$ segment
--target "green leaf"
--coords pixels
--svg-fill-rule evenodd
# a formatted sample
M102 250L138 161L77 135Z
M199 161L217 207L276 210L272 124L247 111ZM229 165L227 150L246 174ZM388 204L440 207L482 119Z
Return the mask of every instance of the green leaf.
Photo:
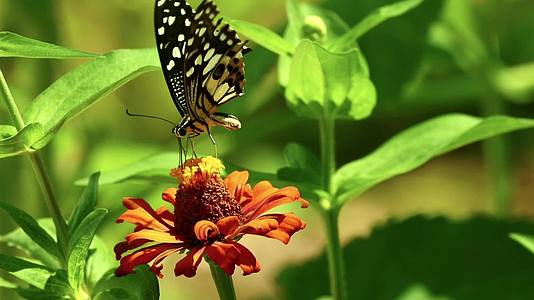
M13 219L30 238L43 249L47 251L50 254L56 257L59 257L59 251L58 246L54 239L42 228L32 216L21 210L4 202L0 202L0 206L6 213L10 215Z
M174 152L168 152L151 156L117 170L109 172L103 172L100 178L100 185L116 184L128 180L152 180L172 183L176 183L176 179L169 176L170 169L176 167L178 160L178 153ZM88 185L88 179L82 179L75 182L78 185Z
M13 57L36 58L61 59L84 58L91 58L99 56L94 54L66 48L29 38L10 32L0 32L0 57Z
M315 173L320 174L321 169L321 165L320 161L316 155L309 149L302 145L295 143L291 143L286 146L284 150L284 157L286 162L289 167L298 168L308 170Z
M288 84L286 90L286 97L291 107L300 115L315 118L329 117L358 119L368 116L376 101L376 93L372 84L368 78L369 74L365 60L358 49L354 49L341 53L330 52L319 45L308 40L303 40L295 51L292 62Z
M531 252L534 253L534 236L532 235L528 235L517 233L513 233L509 235L512 239L519 243Z
M0 287L4 288L13 289L17 288L17 285L4 279L5 278L0 277Z
M57 295L56 299L61 298L70 298L69 296L74 295L72 288L69 284L66 272L63 270L58 270L54 275L50 277L45 286L44 291L51 294ZM73 299L79 299L78 297Z
M137 50L118 50L107 54L103 57L86 63L63 76L44 91L34 100L24 115L25 121L29 123L40 122L44 127L45 135L56 130L64 122L74 117L106 95L110 93L142 73L159 70L160 64L155 49L139 49ZM39 147L45 147L43 142Z
M9 247L14 247L34 259L36 259L44 265L49 267L53 269L59 269L59 263L57 257L51 255L34 242L23 230L22 228L17 228L12 231L4 235L0 236L0 242L6 243ZM50 236L55 236L55 230L53 222L50 218L38 220L39 226L43 228Z
M435 157L468 144L513 131L534 127L534 120L508 117L504 116L495 116L487 118L480 118L459 114L451 114L432 119L412 127L395 136L372 153L363 158L344 165L336 173L333 178L334 185L337 191L338 201L345 203L377 184L395 176L408 172L420 166Z
M424 0L406 0L378 8L366 17L342 36L331 43L327 48L336 51L352 48L356 40L363 35L380 24L390 19L401 15L413 9L422 3Z
M71 216L68 223L69 229L71 235L78 227L84 218L96 208L97 201L98 187L98 180L100 176L100 172L90 175L88 184L81 196L80 199Z
M14 126L8 125L0 125L0 140L6 139L11 137L17 134L17 130Z
M38 140L42 138L44 130L42 125L38 123L32 123L23 128L23 129L14 135L10 137L0 140L0 158L10 157L26 153L36 151L32 147Z
M281 56L287 55L291 55L295 47L289 43L279 35L267 28L256 24L243 21L239 20L225 19L228 24L240 33L244 35L263 47Z
M159 286L158 281L154 273L149 270L147 265L136 268L135 273L122 277L116 277L114 274L114 270L110 270L100 281L92 292L94 296L99 295L96 299L122 299L120 298L113 298L112 295L122 295L126 290L130 297L125 299L132 300L155 300L159 299Z
M1 269L26 282L31 285L35 286L41 289L44 289L47 281L52 276L54 272L45 266L33 263L20 258L15 257L2 254L0 254L0 269Z
M509 232L533 232L534 224L527 222L516 222L494 219L490 217L479 217L465 221L451 221L444 218L428 218L421 215L400 221L392 221L373 230L372 235L352 240L343 248L348 292L348 299L382 300L387 299L414 299L417 295L425 294L430 297L418 299L478 299L491 300L514 299L534 299L533 277L534 271L534 256L520 247L507 237ZM327 258L324 253L319 257L296 264L286 269L277 277L276 281L286 299L314 299L329 293ZM307 288L294 288L304 282ZM413 298L406 298L411 294Z
M107 209L96 209L85 217L78 227L73 233L69 241L69 247L67 263L68 280L75 291L79 291L85 277L85 268L89 252L89 248L95 235L99 225L107 213Z
M86 282L90 291L96 284L109 270L117 265L117 261L115 259L115 255L111 247L107 243L97 236L95 236L90 247L89 256L87 260L86 269Z

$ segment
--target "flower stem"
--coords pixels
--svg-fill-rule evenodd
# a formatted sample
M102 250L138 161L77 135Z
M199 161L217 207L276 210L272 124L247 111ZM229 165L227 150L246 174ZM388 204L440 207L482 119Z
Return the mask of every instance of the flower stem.
M335 121L333 118L325 117L319 120L320 132L321 155L323 186L326 191L330 194L330 199L322 199L321 203L322 213L325 223L327 242L327 255L329 270L330 291L333 299L338 300L347 299L344 262L341 244L339 238L339 229L338 225L339 219L339 208L334 193L335 193L332 181L332 177L336 170L335 151Z
M37 179L50 214L55 224L59 249L62 256L60 260L64 267L66 264L66 255L68 247L68 234L66 222L62 216L56 199L54 195L51 183L41 156L37 152L29 153L30 161ZM22 130L25 126L25 123L22 117L6 81L3 74L0 69L0 92L5 101L9 114L13 120L18 131Z
M232 277L226 274L224 270L223 270L215 263L208 258L205 258L209 265L212 277L217 289L219 296L220 300L233 300L237 299L232 279Z

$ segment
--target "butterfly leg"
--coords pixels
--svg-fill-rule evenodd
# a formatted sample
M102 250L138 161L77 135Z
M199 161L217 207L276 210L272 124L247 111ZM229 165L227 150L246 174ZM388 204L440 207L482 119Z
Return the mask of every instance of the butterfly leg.
M210 127L208 125L207 127L207 131L211 141L214 146L215 152L215 157L218 158L218 151L216 142L213 136L210 131Z

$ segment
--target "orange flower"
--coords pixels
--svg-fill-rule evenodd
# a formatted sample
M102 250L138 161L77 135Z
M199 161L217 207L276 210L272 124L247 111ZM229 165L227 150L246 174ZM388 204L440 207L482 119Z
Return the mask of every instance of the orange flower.
M190 159L181 168L172 170L171 174L181 182L178 189L170 188L163 192L162 198L174 206L174 214L165 207L154 210L142 199L126 198L122 201L128 210L117 219L117 223L128 222L136 225L135 231L126 236L126 240L115 246L116 257L121 263L115 274L121 276L132 273L136 266L150 263L152 271L161 278L162 263L165 258L177 252L188 251L187 255L177 263L174 270L176 276L184 275L188 277L194 276L203 256L207 257L217 264L229 275L233 274L236 265L240 267L245 275L260 271L259 263L251 252L237 241L245 234L259 235L279 240L286 245L294 233L305 228L305 223L293 213L277 214L266 214L266 212L277 206L293 202L300 202L303 208L308 207L308 202L300 197L298 189L294 187L275 188L267 181L262 181L252 188L248 183L248 171L233 172L223 180L218 172L223 166L219 160L212 157ZM123 257L130 250L136 251Z

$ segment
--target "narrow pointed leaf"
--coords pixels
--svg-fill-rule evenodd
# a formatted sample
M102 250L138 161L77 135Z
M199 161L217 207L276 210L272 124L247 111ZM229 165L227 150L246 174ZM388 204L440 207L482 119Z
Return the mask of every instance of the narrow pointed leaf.
M3 270L24 281L27 283L37 287L44 290L47 280L53 275L53 272L45 266L33 263L20 258L15 257L2 254L0 254L0 269Z
M392 138L372 153L365 157L342 166L336 173L333 179L339 201L344 203L352 199L373 186L381 182L396 176L410 171L420 166L435 157L468 144L513 131L534 127L534 120L508 117L504 116L495 116L487 118L481 118L459 114L452 114L435 118L406 130Z
M54 239L42 228L32 216L21 210L4 202L0 202L0 206L22 229L31 239L50 254L56 257L59 257L59 251L58 246Z
M69 249L67 262L68 280L75 291L79 289L85 277L85 268L91 243L102 220L108 212L104 209L97 209L86 216L72 235L69 241Z
M15 248L30 257L37 260L42 264L52 269L58 269L60 265L57 257L50 254L43 249L38 245L19 227L10 232L0 236L0 242L6 244L7 246ZM55 229L53 221L48 218L38 220L38 225L42 228L51 236L55 236Z
M101 300L122 299L120 296L128 297L127 300L155 300L159 299L159 283L154 273L149 270L147 265L136 267L134 274L122 277L115 277L114 270L110 270L106 275L104 275L93 290L94 295L95 294L100 296L96 298ZM125 290L129 294L124 294Z
M333 41L331 45L328 48L332 50L342 50L353 45L357 39L375 27L391 18L399 16L413 9L423 2L423 0L405 0L378 8L366 17L341 37Z
M513 233L511 234L510 235L510 239L511 238L519 243L531 252L534 253L534 237L533 235L529 235L517 233Z
M98 55L86 52L66 48L19 35L11 32L0 32L0 57L14 57L35 58L58 59L89 58L97 57Z
M46 134L55 130L64 122L74 117L105 96L139 75L146 72L157 70L161 67L155 49L138 49L136 50L118 50L107 54L103 57L86 63L63 76L44 91L34 100L24 115L24 119L29 123L38 122L43 124ZM39 146L44 147L45 143Z
M87 186L84 190L79 200L77 205L72 214L69 221L69 232L72 234L78 227L84 218L91 212L96 208L97 201L98 187L98 181L101 173L95 173L89 177L89 181Z
M17 130L14 126L8 125L0 125L0 140L6 139L11 137L17 134Z

